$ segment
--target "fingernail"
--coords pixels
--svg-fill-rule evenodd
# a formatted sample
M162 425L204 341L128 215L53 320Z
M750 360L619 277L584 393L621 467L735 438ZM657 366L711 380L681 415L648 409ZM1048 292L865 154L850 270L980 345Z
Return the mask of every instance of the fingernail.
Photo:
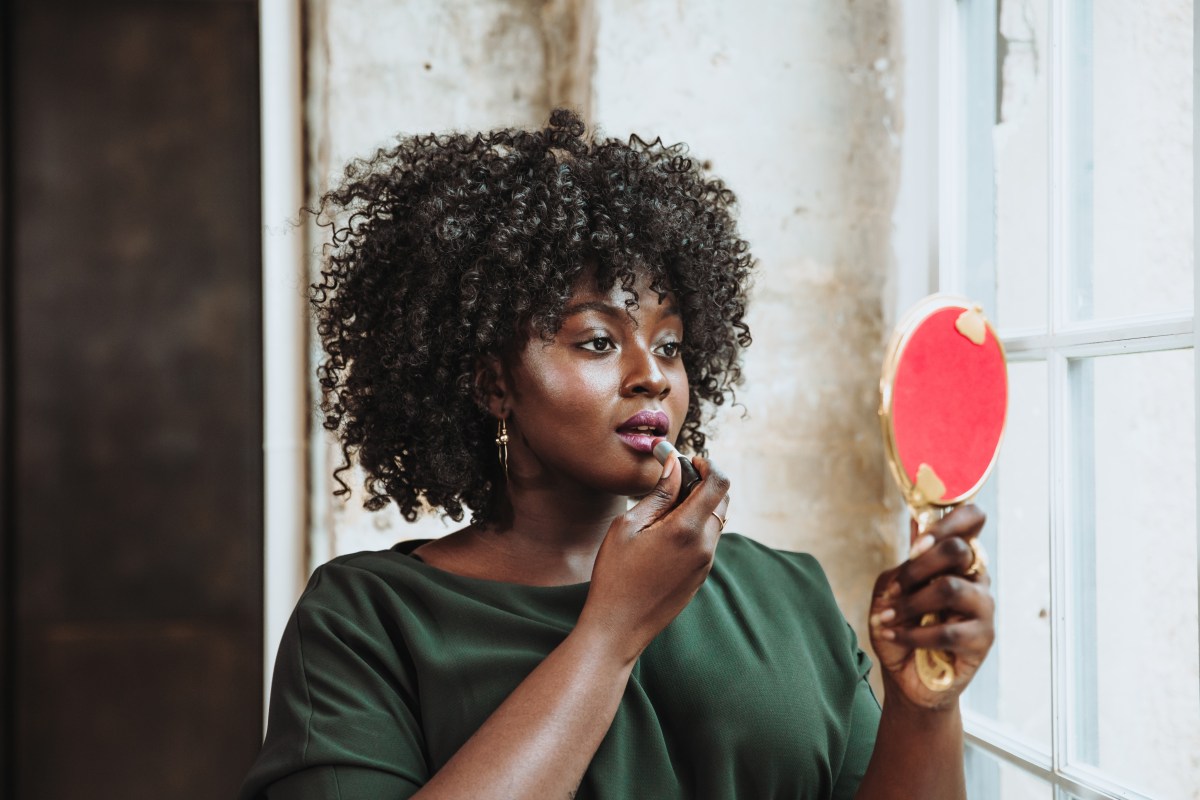
M879 631L880 638L891 641L896 639L896 632L892 629L886 628Z
M901 588L899 584L895 582L891 582L888 586L883 594L883 598L885 601L898 596L901 592Z
M871 616L869 621L872 626L877 626L890 621L896 617L896 613L894 609L889 608L882 611Z
M660 480L664 480L670 476L674 469L677 459L668 457L664 464L663 471Z
M916 540L911 549L909 555L910 560L915 559L930 549L935 542L935 538L930 534L925 534Z

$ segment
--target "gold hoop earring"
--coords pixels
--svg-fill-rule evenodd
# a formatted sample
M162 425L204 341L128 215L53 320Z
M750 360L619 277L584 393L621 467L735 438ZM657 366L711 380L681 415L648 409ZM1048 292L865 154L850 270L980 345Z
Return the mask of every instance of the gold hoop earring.
M498 454L499 462L503 469L506 480L508 480L508 457L507 446L509 439L505 419L500 419L498 424L497 435L495 441L498 447Z

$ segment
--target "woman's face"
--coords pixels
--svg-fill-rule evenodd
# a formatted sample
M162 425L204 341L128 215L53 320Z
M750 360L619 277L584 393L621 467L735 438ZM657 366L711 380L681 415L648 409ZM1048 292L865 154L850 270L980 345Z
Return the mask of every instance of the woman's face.
M509 468L516 481L539 485L571 483L611 494L637 496L652 489L662 471L649 448L655 435L676 441L688 408L688 383L682 359L683 321L671 295L661 304L644 273L635 286L640 306L628 311L624 304L629 295L618 286L601 294L587 275L568 302L561 329L550 343L535 335L510 365L506 401L510 439Z

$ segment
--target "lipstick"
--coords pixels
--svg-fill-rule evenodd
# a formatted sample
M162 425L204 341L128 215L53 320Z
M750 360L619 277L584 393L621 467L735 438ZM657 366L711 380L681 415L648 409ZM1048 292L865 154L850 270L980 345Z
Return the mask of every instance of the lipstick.
M660 464L664 464L671 454L676 453L679 466L681 470L681 487L677 503L683 502L697 485L701 482L701 478L690 460L679 454L676 448L666 439L659 437L654 440L652 452Z

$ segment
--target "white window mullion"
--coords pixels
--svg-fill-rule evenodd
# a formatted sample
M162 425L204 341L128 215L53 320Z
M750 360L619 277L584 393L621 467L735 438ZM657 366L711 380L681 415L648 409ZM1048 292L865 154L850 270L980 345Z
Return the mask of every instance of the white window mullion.
M1154 337L1083 344L1056 348L1061 353L1071 358L1092 358L1106 356L1127 355L1183 349L1192 347L1194 338L1192 333L1168 336Z
M1103 339L1099 341L1076 341L1042 337L1036 340L1005 340L1004 345L1009 363L1045 359L1052 352L1075 358L1123 355L1192 348L1195 338L1190 330L1185 333L1125 339Z
M305 202L304 186L302 5L297 2L269 2L259 4L262 223L264 528L263 539L263 725L265 729L274 661L282 633L307 577L304 548L306 465L309 410L307 388L307 303L297 287L307 285L305 230L287 222Z
M1044 751L1035 743L1015 736L1008 731L983 715L964 708L963 716L969 742L989 751L995 757L1038 775L1042 779L1050 781L1054 780L1052 755Z
M939 176L938 181L938 289L944 292L960 292L963 259L962 212L965 195L964 116L961 112L965 98L961 69L966 63L963 16L955 0L940 0L940 64L950 66L938 69L939 96L938 111Z
M1064 766L1062 756L1067 738L1067 721L1069 717L1068 657L1066 641L1069 625L1066 579L1069 568L1068 556L1069 552L1067 516L1064 500L1066 493L1065 462L1069 451L1065 421L1067 417L1067 361L1061 355L1050 353L1047 359L1048 375L1048 403L1051 489L1049 497L1050 520L1051 632L1051 693L1052 711L1051 744L1053 769L1057 772Z
M1062 287L1067 291L1058 304L1061 322L1090 319L1094 311L1094 227L1093 223L1094 205L1093 83L1092 0L1064 0L1055 4L1061 11L1062 25L1060 31L1062 92L1059 96L1063 125L1061 136L1064 177L1063 195L1067 216L1062 220L1067 224L1062 232L1066 246Z
M1071 768L1063 772L1055 772L1040 753L1019 739L1013 739L994 726L968 714L971 730L966 737L969 744L988 753L998 761L1015 766L1055 786L1056 796L1069 800L1072 796L1081 800L1153 800L1149 797L1129 788L1112 782L1103 774ZM975 795L968 793L968 797L975 800Z
M960 206L966 209L963 229L962 258L958 266L963 271L958 282L958 291L995 313L996 307L996 211L994 130L997 123L997 34L996 30L997 0L971 0L963 17L966 28L964 32L969 55L962 73L965 79L965 102L964 151L967 156L963 171L965 195Z
M1065 462L1068 451L1066 422L1067 416L1067 362L1049 346L1063 322L1061 311L1065 304L1059 300L1065 295L1066 229L1065 187L1066 179L1065 104L1061 101L1065 94L1064 43L1065 11L1062 3L1051 3L1049 26L1050 57L1048 61L1049 79L1048 103L1049 169L1049 203L1047 321L1047 345L1038 353L1047 359L1048 413L1051 488L1049 499L1051 606L1051 745L1053 770L1057 775L1063 766L1063 754L1067 736L1068 702L1068 680L1065 635L1069 630L1064 578L1068 570L1067 520L1064 499L1066 495Z
M1200 161L1195 158L1194 145L1197 127L1196 122L1200 117L1200 58L1196 58L1196 42L1200 40L1200 15L1193 14L1193 211L1193 288L1194 292L1193 307L1193 345L1196 410L1196 429L1200 439L1200 325L1195 324L1194 315L1200 312L1200 272L1197 268L1195 253L1195 243L1200 224ZM1200 590L1197 594L1198 618L1197 640L1200 641ZM1197 514L1197 552L1200 553L1200 514ZM1195 497L1200 498L1200 469L1196 469L1197 480ZM1200 558L1197 558L1197 585L1200 586Z
M1180 341L1190 342L1193 331L1193 318L1191 314L1164 314L1119 320L1108 320L1084 324L1074 324L1056 328L1054 333L1044 334L1000 331L1007 352L1056 349L1070 347L1164 337L1179 337Z
M1063 770L1062 777L1064 785L1068 785L1080 800L1085 800L1114 798L1118 800L1162 800L1162 798L1155 798L1111 779L1111 777L1101 771L1080 766L1072 766Z
M1059 357L1065 365L1066 384L1062 392L1063 423L1067 446L1062 462L1066 483L1064 524L1065 558L1060 579L1065 588L1066 613L1065 648L1067 655L1063 677L1069 682L1068 707L1064 756L1059 763L1081 762L1099 764L1099 708L1096 601L1097 586L1095 496L1095 408L1094 363L1090 358L1071 359L1060 353Z
M1062 311L1067 305L1059 299L1066 296L1067 272L1064 266L1068 258L1067 235L1066 188L1068 184L1067 161L1065 87L1065 10L1062 2L1052 2L1049 18L1049 39L1050 55L1047 66L1049 72L1048 111L1049 162L1047 179L1049 183L1049 230L1047 239L1049 251L1047 259L1049 284L1047 294L1047 338L1053 337L1062 328L1065 321Z

